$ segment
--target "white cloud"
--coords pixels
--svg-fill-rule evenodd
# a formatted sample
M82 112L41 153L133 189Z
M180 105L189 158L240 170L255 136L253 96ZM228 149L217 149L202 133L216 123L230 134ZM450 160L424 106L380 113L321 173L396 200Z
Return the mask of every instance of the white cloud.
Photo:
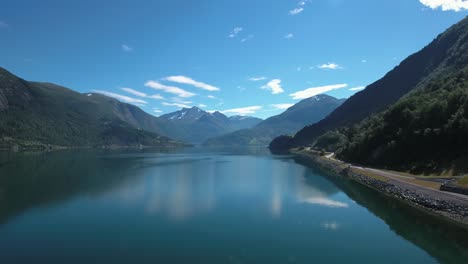
M167 86L159 83L155 81L147 81L149 82L145 83L145 86L158 90L165 91L163 92L174 94L180 97L184 98L188 98L194 96L195 94L182 89L177 87L171 86Z
M294 37L294 34L290 33L287 34L283 37L286 39L290 39Z
M121 90L125 91L131 94L141 97L147 97L147 94L146 94L142 92L140 92L130 88L121 88Z
M221 111L221 113L226 114L244 115L253 114L257 111L263 108L260 106L250 106L248 107L238 108Z
M338 201L333 200L328 198L322 197L313 197L305 199L301 202L303 202L311 204L319 205L327 207L336 208L345 208L349 207L349 205L345 203Z
M251 77L247 80L252 81L260 81L268 79L266 78L268 77L260 76L258 77Z
M218 99L216 97L212 95L208 95L207 98L214 99Z
M241 41L243 43L250 39L254 38L254 35L252 34L248 35L246 38L242 38Z
M287 109L293 106L295 104L272 104L271 106L277 109Z
M262 89L271 90L272 92L272 94L276 94L283 93L284 91L280 84L281 84L281 80L279 79L273 79L265 85L261 87Z
M230 33L228 36L230 38L235 38L242 30L243 32L243 28L241 27L235 27Z
M161 110L157 108L153 108L153 112L157 113L161 113L164 111L161 111Z
M334 85L330 85L310 88L300 91L290 94L289 96L293 97L293 99L304 99L320 94L330 91L347 87L349 85L345 84L338 84Z
M211 91L217 91L221 90L217 87L201 82L196 81L189 77L183 76L170 76L163 79L165 80L177 83L191 85L204 90Z
M348 89L351 91L358 91L362 90L366 88L365 86L357 86L359 87L355 87Z
M328 230L332 230L333 231L337 230L340 226L337 222L333 221L334 222L326 222L321 225L324 229Z
M134 49L126 44L122 44L121 46L122 50L126 52L129 52L134 51L132 50Z
M208 106L204 104L199 104L198 107L202 108L206 108Z
M6 22L2 21L0 21L0 28L5 28L9 26Z
M302 6L306 5L306 1L301 1L297 4L300 6Z
M183 99L176 97L172 97L174 98L171 98L173 102L184 104L191 104L194 102L190 101L182 100Z
M289 11L289 14L292 15L296 15L304 11L304 8L300 7L298 7L294 9Z
M186 104L178 103L171 103L163 102L162 105L169 106L173 106L181 108L191 108L191 106Z
M110 97L114 98L127 103L138 104L147 104L147 102L143 100L129 97L127 96L122 95L106 91L98 90L93 90L93 92L104 95Z
M335 63L328 63L326 64L319 65L317 66L319 69L332 70L341 69L343 68L339 65Z
M147 98L155 99L158 100L163 100L164 98L164 97L158 94L153 94L155 95L148 95Z
M121 90L122 90L136 96L147 98L155 99L160 100L164 99L165 98L158 94L150 95L148 95L145 93L135 90L131 88L121 88Z
M432 9L435 9L440 8L444 11L455 11L457 12L463 10L467 10L468 8L468 1L466 0L420 0L421 3L426 6Z

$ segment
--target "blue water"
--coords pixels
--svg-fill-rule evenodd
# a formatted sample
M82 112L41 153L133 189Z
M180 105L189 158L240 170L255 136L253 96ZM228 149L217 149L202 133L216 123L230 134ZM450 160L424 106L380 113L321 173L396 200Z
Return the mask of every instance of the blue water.
M148 151L104 152L58 152L38 154L3 154L0 164L0 263L292 263L468 263L466 232L400 204L362 186L333 177L286 156L274 156L262 149L244 151L188 149L169 153Z

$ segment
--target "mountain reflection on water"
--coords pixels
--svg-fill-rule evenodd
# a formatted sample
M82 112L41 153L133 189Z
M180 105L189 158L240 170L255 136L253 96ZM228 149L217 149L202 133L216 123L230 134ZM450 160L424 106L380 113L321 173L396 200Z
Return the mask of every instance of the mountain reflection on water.
M70 151L43 153L0 154L0 262L27 263L34 260L52 263L106 261L128 263L128 258L150 263L156 261L182 263L188 260L217 263L232 259L254 264L263 261L280 264L293 258L298 263L308 263L312 260L337 262L360 259L364 251L368 260L378 260L385 254L384 264L398 261L398 251L414 263L435 263L424 251L441 263L459 263L467 257L466 233L386 198L375 192L354 183L328 176L321 171L302 165L304 161L293 159L289 156L272 156L265 148L208 150L195 148L168 152L140 151L131 150L115 152L99 151ZM45 254L60 246L64 258ZM73 252L85 249L89 253L77 258ZM326 253L339 248L346 257ZM54 239L34 234L54 232ZM35 241L40 241L42 254L33 249L38 246ZM78 238L85 235L87 243L82 244ZM375 244L374 237L379 237L383 245ZM342 248L346 241L355 241ZM10 243L12 238L20 244Z

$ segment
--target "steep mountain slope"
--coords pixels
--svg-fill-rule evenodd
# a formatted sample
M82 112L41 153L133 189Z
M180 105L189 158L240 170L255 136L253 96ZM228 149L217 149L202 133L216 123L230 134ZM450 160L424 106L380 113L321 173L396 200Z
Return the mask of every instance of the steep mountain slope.
M283 134L293 134L305 125L316 122L322 119L344 102L344 99L339 99L326 95L318 95L313 97L303 100L294 105L281 114L276 116L271 117L260 123L252 129L246 129L234 132L220 137L210 139L204 144L209 145L268 145L273 138Z
M178 143L153 132L164 131L164 121L160 121L132 105L122 103L114 99L98 94L81 94L60 86L48 83L29 82L17 77L4 69L0 68L0 139L2 147L8 147L12 145L35 145L46 144L64 146L143 145L170 146Z
M412 92L381 113L371 117L350 128L340 131L345 137L342 147L338 152L340 158L351 162L393 169L409 171L416 173L448 173L457 175L468 172L468 66L462 70L446 72L433 79L425 86ZM462 45L468 46L466 42Z
M192 143L200 143L209 138L218 136L244 128L248 128L254 126L263 120L252 117L242 117L236 116L232 117L228 117L219 112L209 113L202 110L196 107L185 108L178 111L160 116L160 118L170 123L174 126L179 128L179 132L172 133L171 135L173 138Z
M370 85L364 90L354 95L327 117L318 123L307 126L296 134L284 147L289 147L309 144L313 143L316 138L329 130L352 124L358 122L372 114L382 111L389 105L394 103L405 94L414 89L422 86L443 72L458 69L463 66L463 62L466 58L466 53L455 52L460 49L463 44L468 42L467 29L468 31L468 18L466 18L439 36L427 46L420 51L410 56L381 79ZM271 148L275 148L274 141Z

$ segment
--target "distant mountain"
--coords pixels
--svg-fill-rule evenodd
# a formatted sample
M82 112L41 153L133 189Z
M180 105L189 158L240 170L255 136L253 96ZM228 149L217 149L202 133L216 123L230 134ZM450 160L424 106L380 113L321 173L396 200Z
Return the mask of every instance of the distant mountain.
M251 129L245 129L225 135L207 140L204 145L220 146L233 145L268 145L273 138L283 134L293 134L306 125L316 122L322 119L339 106L346 100L344 99L339 99L326 95L318 95L303 100L294 105L281 114L267 119Z
M326 118L317 123L307 126L301 130L286 144L283 137L279 148L288 148L296 146L312 144L318 137L328 131L356 123L373 114L382 111L413 89L423 86L444 72L453 68L460 68L463 64L467 54L459 51L466 48L466 44L468 40L466 33L468 29L468 18L465 18L463 21L453 26L444 33L439 36L427 46L420 51L410 56L381 79L370 85L364 90L352 96L342 105L335 110ZM273 141L270 147L275 151L276 145Z
M245 116L237 116L229 117L219 112L210 113L202 110L196 107L185 108L178 111L160 116L161 119L166 121L179 129L171 133L171 137L185 142L196 143L201 143L209 138L218 136L241 129L253 127L262 121L262 119Z
M230 122L233 129L236 130L246 129L251 128L257 125L264 120L254 117L249 116L245 116L235 115L237 116L233 116L229 117Z
M171 124L150 115L133 105L122 103L114 99L98 94L91 93L87 94L81 94L61 86L48 83L28 82L0 67L0 148L8 148L15 145L25 148L40 147L46 145L83 147L88 146L135 146L140 145L166 147L181 144L159 134L171 130Z

